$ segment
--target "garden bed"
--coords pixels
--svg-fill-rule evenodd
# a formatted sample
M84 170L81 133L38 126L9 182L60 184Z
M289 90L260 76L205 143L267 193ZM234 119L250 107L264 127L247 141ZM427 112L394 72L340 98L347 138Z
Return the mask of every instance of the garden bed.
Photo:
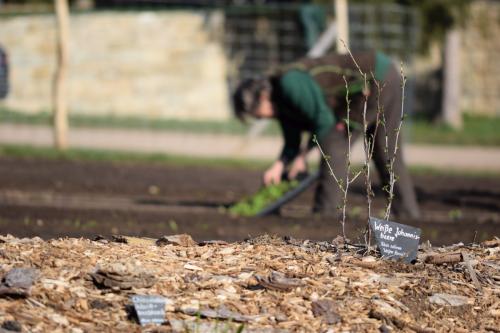
M164 324L157 326L146 326L146 331L169 332L380 332L402 331L431 332L497 332L500 319L500 241L496 239L480 244L457 245L435 248L422 244L414 266L380 259L376 253L362 254L359 247L345 245L340 238L327 242L319 242L264 236L232 244L219 241L196 243L187 234L174 237L164 237L160 240L130 237L98 238L94 240L69 238L44 241L39 238L21 239L6 235L0 238L0 272L3 279L0 288L0 318L4 329L38 332L142 331L130 302L131 295L157 295L165 298Z

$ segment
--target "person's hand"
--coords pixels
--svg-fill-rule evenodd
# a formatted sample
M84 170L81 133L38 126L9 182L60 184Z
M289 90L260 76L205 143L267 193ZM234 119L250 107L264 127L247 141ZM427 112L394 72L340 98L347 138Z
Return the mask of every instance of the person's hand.
M283 162L278 160L269 168L264 172L263 177L263 181L265 186L268 186L273 184L277 184L281 182L281 178L284 168L284 164Z
M298 176L297 175L303 172L307 171L307 165L306 161L305 156L301 155L299 155L293 162L288 173L288 178L290 179L294 179Z

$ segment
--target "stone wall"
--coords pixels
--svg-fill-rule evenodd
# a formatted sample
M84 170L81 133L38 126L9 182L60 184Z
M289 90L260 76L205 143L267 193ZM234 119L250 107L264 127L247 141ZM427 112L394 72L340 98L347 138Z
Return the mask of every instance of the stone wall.
M207 15L189 11L161 11L157 12L104 12L72 15L70 25L71 40L68 85L68 100L70 111L82 114L107 114L151 117L203 119L227 119L230 115L226 77L226 60L220 38L223 32L223 14L216 12ZM51 109L51 88L55 65L55 19L53 15L34 15L5 18L0 19L0 42L8 51L11 67L11 92L3 104L12 109L33 112Z
M461 110L477 113L500 116L500 67L499 63L500 57L500 3L497 1L478 1L473 4L471 11L471 17L466 28L462 32L461 73L462 96L461 101Z
M224 15L218 11L208 15L192 11L157 11L153 12L99 12L71 15L71 35L68 100L71 112L83 114L106 114L185 119L227 119L230 115L227 81L228 62L223 51ZM51 109L51 88L55 62L55 19L53 15L31 15L27 16L1 17L0 22L0 43L8 50L11 68L11 89L9 97L0 103L12 109L30 112L46 111ZM474 2L469 23L462 33L461 71L462 85L461 107L463 111L500 116L500 67L497 62L500 54L500 2L483 0ZM421 97L416 96L415 102L424 101L420 109L438 111L440 107L440 79L441 57L438 49L433 60L426 59L424 68L417 63L417 73L436 73L432 80L425 81L425 86L433 89L434 93L425 90Z

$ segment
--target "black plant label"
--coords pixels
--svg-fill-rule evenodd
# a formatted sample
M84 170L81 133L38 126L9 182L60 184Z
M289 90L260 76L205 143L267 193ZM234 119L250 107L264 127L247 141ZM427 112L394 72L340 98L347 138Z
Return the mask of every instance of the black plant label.
M418 247L420 241L421 229L398 223L371 217L370 220L370 227L373 233L375 240L383 258L399 261L400 260L410 264L416 259Z

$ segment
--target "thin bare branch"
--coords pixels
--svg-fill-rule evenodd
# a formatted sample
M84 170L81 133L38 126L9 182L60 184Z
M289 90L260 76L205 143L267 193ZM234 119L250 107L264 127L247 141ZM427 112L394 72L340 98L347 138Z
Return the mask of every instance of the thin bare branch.
M400 120L397 128L395 131L395 138L394 149L391 157L389 163L389 170L390 176L388 194L388 200L385 212L385 219L388 220L390 216L390 213L394 196L394 187L397 180L394 170L394 165L399 147L399 137L404 119L405 116L404 111L405 91L406 81L407 80L404 74L403 65L402 62L400 66L401 84L402 93L401 98L401 109ZM387 151L389 148L387 144Z
M320 153L322 157L325 161L329 169L330 173L333 177L335 181L342 190L342 187L339 181L332 168L330 162L329 164L330 157L325 154L317 140L316 136L313 137L313 142L316 144L319 149Z
M359 171L357 174L356 173L350 181L350 183L353 183L363 172L363 170Z

